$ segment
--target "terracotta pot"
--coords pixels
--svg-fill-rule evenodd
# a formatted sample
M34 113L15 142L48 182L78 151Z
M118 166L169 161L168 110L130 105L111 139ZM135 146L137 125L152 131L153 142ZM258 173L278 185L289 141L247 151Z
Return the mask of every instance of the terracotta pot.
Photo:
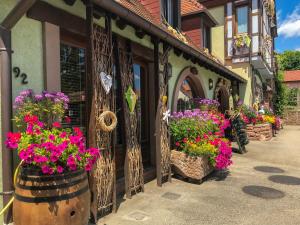
M171 160L173 172L182 176L182 177L189 178L191 179L200 181L214 170L213 166L210 164L207 156L201 156L195 157L189 156L185 153L179 151L173 150L171 152Z
M89 189L88 181L86 172L83 170L65 173L60 175L43 175L33 170L22 168L17 179L15 194L15 199L13 205L13 219L15 225L87 225L90 213L90 205L91 197Z

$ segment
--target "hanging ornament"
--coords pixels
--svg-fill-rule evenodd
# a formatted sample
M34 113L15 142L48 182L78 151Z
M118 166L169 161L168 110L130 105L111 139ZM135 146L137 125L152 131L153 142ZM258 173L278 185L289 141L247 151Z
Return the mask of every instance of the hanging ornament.
M162 96L162 104L165 105L166 105L168 98L167 96Z
M129 109L129 110L131 113L135 111L134 110L136 105L137 100L137 96L135 92L133 90L131 86L129 86L128 89L125 94L125 98L126 98Z
M167 124L169 124L169 118L171 115L169 108L164 114L163 112L163 121L166 121Z
M101 72L100 74L100 78L102 86L104 89L107 95L110 91L112 86L112 76L108 74L104 73L106 72Z

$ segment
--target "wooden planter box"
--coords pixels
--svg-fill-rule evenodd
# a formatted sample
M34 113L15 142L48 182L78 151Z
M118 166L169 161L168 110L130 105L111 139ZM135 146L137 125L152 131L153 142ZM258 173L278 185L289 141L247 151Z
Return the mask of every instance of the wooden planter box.
M248 137L248 139L251 141L267 141L271 140L273 136L272 125L268 123L264 123L266 124L248 125L246 130Z
M179 175L185 178L189 178L196 181L201 181L201 180L212 172L213 172L214 168L209 162L208 157L192 157L182 152L174 150L172 150L171 153L171 157L172 169L174 173Z

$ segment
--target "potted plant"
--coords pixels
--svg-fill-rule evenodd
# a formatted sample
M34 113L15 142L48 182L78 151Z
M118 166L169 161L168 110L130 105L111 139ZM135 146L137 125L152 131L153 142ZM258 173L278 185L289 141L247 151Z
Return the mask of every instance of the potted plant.
M223 115L219 115L210 113L202 112L199 110L194 110L192 111L188 110L184 112L174 113L171 118L170 127L171 134L175 144L176 149L171 151L171 160L174 173L193 180L200 181L215 169L225 169L232 163L231 160L232 151L230 143L227 139L224 138L224 130L230 125L228 120L225 120Z
M218 110L219 105L220 107L220 103L216 100L208 99L196 98L198 99L194 99L194 103L195 101L197 105L199 105L200 110L203 111L213 111L215 114Z
M237 54L245 54L249 52L249 48L251 44L251 39L247 33L242 33L244 34L239 34L235 36L234 35L233 43L233 47L235 50Z
M15 198L13 204L13 210L14 224L19 225L32 224L30 225L46 224L59 224L64 225L69 224L82 225L86 225L88 221L90 213L90 195L87 174L92 168L100 154L99 149L95 148L86 148L85 143L85 138L82 132L79 128L68 129L62 127L61 122L64 109L67 109L68 98L62 93L52 93L44 92L39 95L34 95L30 89L22 92L16 99L14 107L16 111L15 121L21 132L8 132L7 137L6 144L8 148L17 150L18 155L21 161L20 171L16 181Z

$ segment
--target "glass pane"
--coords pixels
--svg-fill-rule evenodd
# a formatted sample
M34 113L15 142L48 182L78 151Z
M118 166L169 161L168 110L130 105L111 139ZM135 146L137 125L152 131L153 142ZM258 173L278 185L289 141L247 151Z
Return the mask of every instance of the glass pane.
M61 91L69 96L70 100L69 107L67 114L71 119L71 126L81 127L84 131L85 119L85 56L86 52L84 48L75 47L65 44L61 44L60 49L60 54L61 76Z
M246 6L241 7L237 8L237 32L240 33L247 33L248 31L248 7Z
M194 106L193 105L192 99L196 98L196 94L191 85L189 80L187 79L185 79L182 83L180 88L177 103L177 111L183 111L185 110L190 109Z

